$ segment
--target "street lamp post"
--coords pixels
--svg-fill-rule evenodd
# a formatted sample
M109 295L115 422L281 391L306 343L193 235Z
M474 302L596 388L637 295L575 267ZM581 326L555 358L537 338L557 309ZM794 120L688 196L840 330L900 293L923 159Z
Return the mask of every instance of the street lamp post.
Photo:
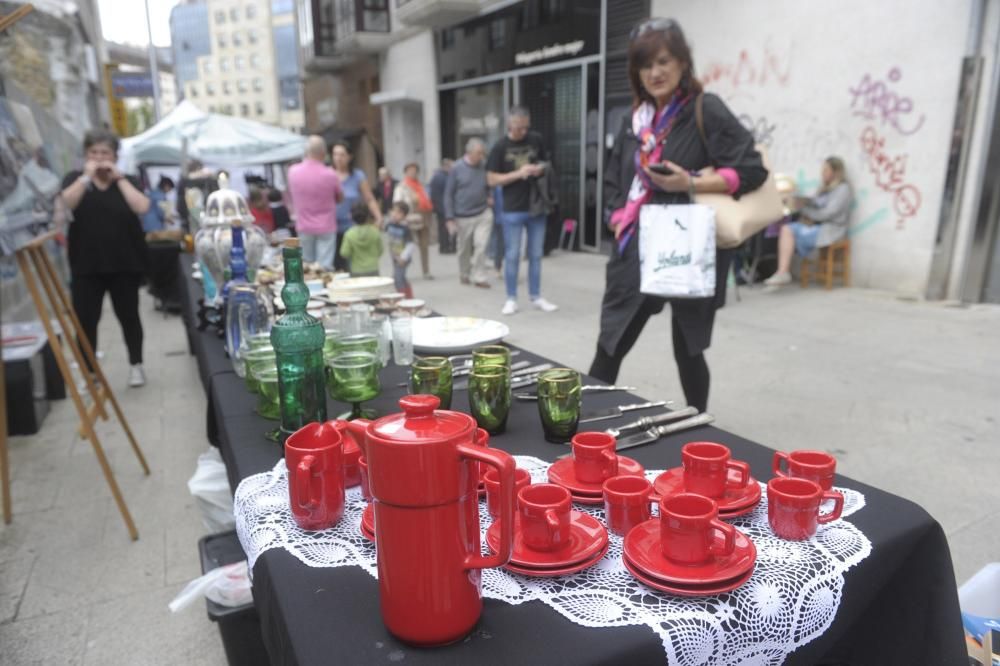
M153 94L153 106L154 124L160 120L160 91L158 75L158 61L156 48L153 43L151 28L151 24L149 6L149 0L144 0L145 7L148 41L148 46Z

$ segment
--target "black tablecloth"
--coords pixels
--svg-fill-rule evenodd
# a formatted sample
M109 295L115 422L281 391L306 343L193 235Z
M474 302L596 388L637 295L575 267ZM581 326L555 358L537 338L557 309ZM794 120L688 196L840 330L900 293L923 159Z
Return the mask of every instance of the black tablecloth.
M356 567L309 568L281 548L264 552L254 565L254 595L270 657L275 664L357 664L390 661L433 664L592 663L663 663L664 652L657 636L643 626L588 629L566 619L537 600L516 606L488 598L477 630L466 640L446 648L420 649L405 646L389 635L380 620L376 580ZM822 636L795 651L786 664L965 664L966 659L954 577L948 546L940 525L916 504L840 476L836 484L863 492L867 505L849 518L873 543L873 553L847 573L841 602L833 625ZM253 414L254 398L245 391L242 380L230 371L211 375L209 418L218 425L218 441L233 490L245 476L270 470L283 455L279 447L262 435L275 425ZM695 439L718 440L731 448L735 457L748 462L756 479L768 479L773 450L717 428L706 427L667 437L654 444L630 450L629 454L648 468L669 468L680 464L680 446ZM535 403L514 401L506 432L491 439L491 447L550 460L569 448L543 441ZM404 369L392 366L383 371L383 396L368 404L384 412L397 411L396 402L405 391L395 385L405 379ZM621 393L587 394L586 409L633 401ZM193 344L207 348L197 357L222 355L219 340L196 334ZM467 412L467 391L457 391L452 408ZM545 360L525 351L517 358L537 362ZM327 411L331 416L345 407L330 401Z

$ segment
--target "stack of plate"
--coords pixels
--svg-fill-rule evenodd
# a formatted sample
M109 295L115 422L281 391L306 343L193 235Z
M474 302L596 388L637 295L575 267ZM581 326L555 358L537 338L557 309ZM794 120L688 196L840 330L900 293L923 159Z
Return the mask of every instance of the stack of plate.
M602 559L607 552L609 545L608 531L598 520L587 514L573 510L570 514L570 538L563 547L552 551L542 551L529 548L524 542L519 519L515 516L512 553L509 563L503 567L510 572L533 577L549 577L576 573L592 566ZM495 523L486 531L486 540L492 552L497 552L500 543L499 524Z
M499 342L509 334L510 330L505 324L492 320L470 317L431 317L424 319L414 319L412 332L414 349L419 353L444 355L457 354L469 351L479 346Z
M379 295L391 290L394 283L393 278L373 276L365 277L338 279L332 281L327 285L326 292L330 300L335 301L347 297L359 297L363 300L377 300Z
M747 487L738 489L728 488L723 496L715 499L718 506L720 519L728 519L744 515L752 511L757 505L761 498L761 485L751 476ZM653 494L659 498L670 497L680 493L687 492L684 487L683 467L677 467L664 472L653 481Z

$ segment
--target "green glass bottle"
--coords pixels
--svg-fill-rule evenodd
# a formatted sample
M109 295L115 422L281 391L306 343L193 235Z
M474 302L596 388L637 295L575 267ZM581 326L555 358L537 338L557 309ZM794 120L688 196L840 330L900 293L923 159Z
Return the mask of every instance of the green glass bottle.
M306 312L310 292L304 281L302 256L298 238L286 240L283 249L285 284L280 294L287 312L273 326L270 336L275 352L278 372L281 416L281 441L308 423L326 421L325 372L323 354L325 332L321 321Z

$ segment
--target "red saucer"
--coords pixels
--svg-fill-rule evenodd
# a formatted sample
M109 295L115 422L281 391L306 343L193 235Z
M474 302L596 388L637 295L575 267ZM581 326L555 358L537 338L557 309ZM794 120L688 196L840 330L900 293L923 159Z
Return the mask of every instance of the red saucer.
M702 564L692 565L679 564L667 559L662 553L660 537L660 518L653 518L634 527L623 539L623 557L646 575L668 584L679 584L686 586L725 582L752 570L756 559L756 549L748 537L737 529L736 533L735 548L731 555L714 557Z
M571 493L571 498L572 502L584 505L599 505L603 506L604 502L603 495L579 495Z
M363 529L374 535L375 531L374 509L373 504L369 503L362 515L361 525Z
M728 489L723 497L714 499L717 503L720 513L729 513L751 507L761 499L761 486L752 476L747 487L739 489ZM661 497L668 497L685 492L683 477L683 467L677 467L665 471L653 481L653 493Z
M560 568L537 568L521 567L510 564L505 565L503 568L513 573L530 577L552 577L576 573L592 566L601 560L606 554L610 544L606 544L603 549L591 558L579 563Z
M758 505L758 501L744 508L726 512L720 512L718 517L722 520L726 520L746 515L754 511Z
M515 518L513 547L510 563L516 566L532 569L566 567L591 559L594 554L607 547L608 541L608 534L604 525L588 514L572 510L570 536L569 541L564 547L554 551L540 551L529 548L523 542L523 533L520 529L519 520ZM497 550L499 543L499 523L493 523L486 532L486 542L493 551Z
M646 576L624 557L623 562L627 570L640 582L653 589L681 596L692 597L715 595L726 593L735 590L747 582L753 574L753 569L738 577L722 583L711 583L703 585L685 585L671 584Z
M366 530L363 523L360 528L361 535L370 541L375 542L376 538L374 532L370 532Z
M589 483L578 480L575 475L574 460L572 456L558 460L549 467L548 478L551 483L565 487L574 495L602 496L603 490L603 483ZM637 476L644 476L644 467L633 459L623 456L618 456L618 475Z

